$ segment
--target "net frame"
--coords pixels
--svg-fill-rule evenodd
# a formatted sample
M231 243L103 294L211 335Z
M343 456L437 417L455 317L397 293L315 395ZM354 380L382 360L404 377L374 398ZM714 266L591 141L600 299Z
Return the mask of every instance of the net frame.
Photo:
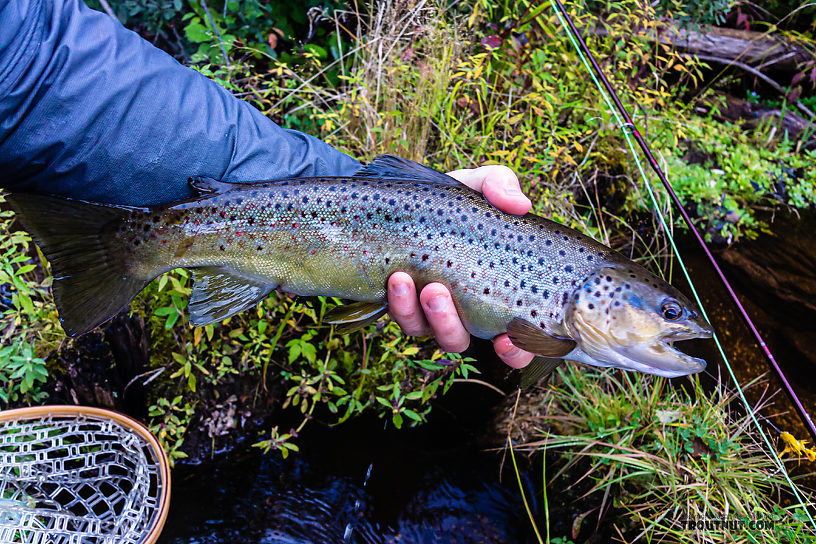
M155 436L140 422L117 412L98 408L64 405L54 405L0 411L0 543L29 544L155 544L166 520L170 497L170 468L166 455Z

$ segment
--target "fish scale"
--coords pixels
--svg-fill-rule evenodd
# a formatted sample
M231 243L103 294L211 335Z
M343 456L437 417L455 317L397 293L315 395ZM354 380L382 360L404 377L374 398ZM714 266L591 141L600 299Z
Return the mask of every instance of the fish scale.
M492 338L506 331L515 345L537 355L675 376L701 370L706 362L687 356L667 344L673 340L707 336L712 331L692 302L667 283L611 249L574 230L535 215L511 216L496 209L479 193L438 172L398 157L382 156L351 177L296 178L254 183L230 183L207 179L190 180L199 196L165 206L138 208L91 203L37 195L13 194L8 200L52 264L54 295L63 327L70 336L86 332L113 316L157 275L180 266L193 269L194 279L188 311L191 325L211 324L251 307L276 288L299 295L326 295L357 301L327 313L325 320L344 332L371 322L387 311L387 280L396 270L409 273L419 288L435 281L447 286L465 328L476 337ZM619 287L626 296L601 298ZM545 361L541 366L552 370L554 363ZM600 290L587 282L604 282Z
M144 263L143 276L156 276L155 263L163 263L163 271L179 267L228 266L298 295L326 295L365 301L383 300L388 276L399 270L408 272L421 287L434 281L447 285L470 333L486 339L505 331L509 315L533 321L545 330L562 332L563 307L580 280L616 255L594 240L551 221L532 215L517 218L499 212L480 195L463 186L430 187L419 182L369 181L352 178L306 178L253 185L234 184L227 192L172 206L151 215L136 210L126 221L134 263Z

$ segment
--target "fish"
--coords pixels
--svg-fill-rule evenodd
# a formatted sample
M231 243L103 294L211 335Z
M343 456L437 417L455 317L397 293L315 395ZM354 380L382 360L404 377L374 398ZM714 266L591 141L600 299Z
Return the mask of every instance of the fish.
M85 333L113 318L156 276L181 266L192 270L194 279L188 309L190 325L201 326L217 322L254 306L275 289L303 296L323 295L355 301L332 309L323 320L345 333L364 327L387 313L387 279L395 270L409 273L419 289L433 281L446 285L466 330L478 338L491 338L506 332L517 347L537 355L529 373L549 372L564 360L674 377L703 371L706 362L675 349L674 341L711 337L712 329L697 306L677 289L619 253L571 228L535 215L513 216L497 210L478 192L431 168L396 156L382 154L351 177L309 177L238 183L198 177L189 179L196 197L162 206L134 207L14 192L5 197L52 266L54 298L63 330L71 337Z

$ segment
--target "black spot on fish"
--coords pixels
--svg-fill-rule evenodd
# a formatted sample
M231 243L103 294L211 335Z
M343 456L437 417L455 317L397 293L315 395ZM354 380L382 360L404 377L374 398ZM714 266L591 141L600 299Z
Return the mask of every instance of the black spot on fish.
M567 255L566 254L565 250L559 250L559 255L563 256Z
M548 299L549 297L549 292L548 290L544 290L543 294L542 292L542 296L544 299Z
M520 298L516 303L519 307L523 305L523 302Z
M569 272L568 273L573 271L573 267L570 265L568 265L564 267L565 272Z
M220 245L220 249L221 251L225 251L225 247L222 243L222 245Z
M486 295L490 294L490 289L486 287L485 289L484 287L483 294Z

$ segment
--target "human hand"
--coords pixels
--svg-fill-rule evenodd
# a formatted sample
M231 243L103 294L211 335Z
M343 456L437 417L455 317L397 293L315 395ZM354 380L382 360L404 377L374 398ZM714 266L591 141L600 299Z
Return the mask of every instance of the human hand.
M415 283L407 273L395 272L388 280L388 293L389 313L406 334L417 336L432 333L444 351L456 353L463 351L469 346L470 335L461 322L449 292L445 286L439 283L432 283L425 286L417 298ZM517 176L508 168L497 164L473 169L463 169L447 173L453 178L475 190L482 192L489 202L501 210L514 215L523 215L531 209L531 202L521 191ZM506 334L500 334L493 339L494 347L498 356L508 365L514 368L522 368L532 360L533 355L514 346Z

